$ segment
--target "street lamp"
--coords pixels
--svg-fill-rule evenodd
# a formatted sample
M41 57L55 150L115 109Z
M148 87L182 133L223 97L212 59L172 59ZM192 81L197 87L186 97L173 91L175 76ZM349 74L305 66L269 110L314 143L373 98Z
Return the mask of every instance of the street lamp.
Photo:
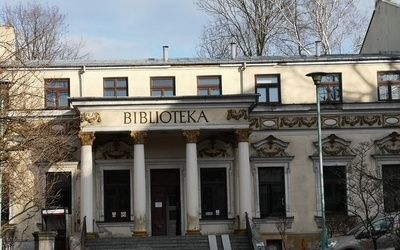
M4 120L3 122L4 117L3 113L5 108L5 102L7 98L7 87L10 82L9 80L1 79L0 80L0 116L1 114L0 121L0 139L3 140L4 132ZM2 228L2 184L3 186L2 180L3 154L4 156L3 147L1 147L0 150L0 249L3 249Z
M322 250L328 249L327 238L326 222L325 213L325 205L324 190L323 167L322 147L321 130L321 115L320 108L319 89L318 89L321 82L323 76L328 74L324 72L312 72L305 75L311 77L316 87L316 93L317 111L317 115L318 137L318 141L319 163L320 185L321 206L322 220L321 224L322 230L322 243L321 241Z

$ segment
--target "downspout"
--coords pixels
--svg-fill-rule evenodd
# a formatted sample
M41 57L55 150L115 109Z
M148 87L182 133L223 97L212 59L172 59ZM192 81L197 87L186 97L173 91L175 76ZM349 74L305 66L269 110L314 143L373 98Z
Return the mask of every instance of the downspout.
M84 74L86 70L86 66L82 66L82 67L79 71L79 80L80 84L79 88L80 86L80 91L79 96L82 97L83 97L83 93L84 79L83 74Z
M247 65L246 67L246 62L243 62L241 67L239 68L241 81L240 88L241 86L241 94L244 94L244 87L245 81L245 77L244 70L245 72Z

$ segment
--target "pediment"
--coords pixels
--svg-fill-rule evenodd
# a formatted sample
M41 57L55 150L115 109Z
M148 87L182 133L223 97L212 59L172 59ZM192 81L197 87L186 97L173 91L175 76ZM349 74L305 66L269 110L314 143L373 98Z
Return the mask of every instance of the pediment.
M376 140L375 143L378 147L379 151L378 154L399 154L400 152L400 135L396 132L392 132L391 134L379 140Z
M349 155L349 147L351 143L351 141L344 140L344 139L339 137L334 134L332 134L321 140L322 142L322 151L324 155L333 156ZM318 141L314 142L314 146L318 149ZM315 154L316 155L318 154L318 150Z
M256 151L257 156L265 156L269 157L278 156L287 156L288 154L286 150L289 144L289 142L285 142L271 135L266 138L262 140L252 144Z

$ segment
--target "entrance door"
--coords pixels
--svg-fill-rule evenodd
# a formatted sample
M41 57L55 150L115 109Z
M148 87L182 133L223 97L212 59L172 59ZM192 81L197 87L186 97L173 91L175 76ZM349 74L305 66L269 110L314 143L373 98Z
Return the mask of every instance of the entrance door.
M164 170L159 169L155 170L151 170L151 214L152 236L167 236L180 235L181 230L180 225L181 225L180 214L180 186L179 169L170 169Z

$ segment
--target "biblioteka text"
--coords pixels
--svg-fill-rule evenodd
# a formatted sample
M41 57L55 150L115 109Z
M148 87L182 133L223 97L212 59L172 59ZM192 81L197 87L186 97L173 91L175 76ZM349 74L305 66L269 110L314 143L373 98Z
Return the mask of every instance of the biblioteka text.
M124 124L154 124L183 123L201 123L203 122L208 123L209 121L205 114L203 110L199 111L200 110L184 110L182 111L150 111L146 112L142 111L138 112L124 112Z

